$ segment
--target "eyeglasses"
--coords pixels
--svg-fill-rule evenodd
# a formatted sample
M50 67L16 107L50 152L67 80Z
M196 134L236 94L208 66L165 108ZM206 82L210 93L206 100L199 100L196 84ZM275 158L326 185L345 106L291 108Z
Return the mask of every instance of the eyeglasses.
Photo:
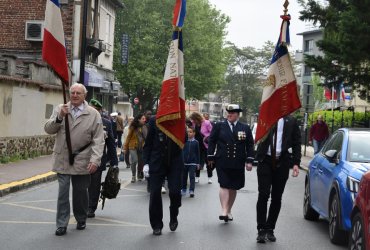
M85 93L79 92L70 92L70 95L81 95Z

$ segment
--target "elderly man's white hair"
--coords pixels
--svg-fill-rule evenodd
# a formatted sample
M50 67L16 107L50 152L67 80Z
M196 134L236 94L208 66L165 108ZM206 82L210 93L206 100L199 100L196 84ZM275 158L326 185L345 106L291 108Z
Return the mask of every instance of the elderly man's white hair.
M77 83L73 83L70 88L69 90L71 93L71 89L78 86L79 87L83 89L84 94L87 94L87 90L85 86L83 84Z

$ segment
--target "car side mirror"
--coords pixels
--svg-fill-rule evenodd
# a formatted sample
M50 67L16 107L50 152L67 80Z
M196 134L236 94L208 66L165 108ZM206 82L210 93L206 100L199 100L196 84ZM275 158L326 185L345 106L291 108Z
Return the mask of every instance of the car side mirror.
M329 150L324 153L325 157L327 158L330 163L332 163L337 164L338 162L338 160L337 155L338 151L333 149L334 150Z

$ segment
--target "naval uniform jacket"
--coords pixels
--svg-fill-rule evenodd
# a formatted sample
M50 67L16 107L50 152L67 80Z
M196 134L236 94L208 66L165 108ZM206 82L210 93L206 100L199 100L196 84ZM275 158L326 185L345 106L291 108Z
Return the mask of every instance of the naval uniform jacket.
M254 143L252 134L249 126L238 121L234 128L234 132L232 132L227 120L222 122L217 123L213 128L211 134L209 138L208 151L208 160L215 161L217 167L223 168L238 169L245 167L245 163L253 163L253 147Z
M284 117L284 125L283 129L282 140L281 151L279 159L284 160L282 161L288 160L289 165L300 165L301 157L301 134L297 122L295 118L291 116ZM270 145L272 140L272 131L269 136L265 140L259 144L256 155L256 159L260 162L264 160L267 154Z

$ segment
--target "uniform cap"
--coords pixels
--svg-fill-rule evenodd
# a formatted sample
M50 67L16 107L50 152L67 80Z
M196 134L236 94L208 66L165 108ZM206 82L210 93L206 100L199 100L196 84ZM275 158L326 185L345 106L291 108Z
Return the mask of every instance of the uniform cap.
M242 112L242 110L238 104L230 104L226 106L226 111L229 112Z

